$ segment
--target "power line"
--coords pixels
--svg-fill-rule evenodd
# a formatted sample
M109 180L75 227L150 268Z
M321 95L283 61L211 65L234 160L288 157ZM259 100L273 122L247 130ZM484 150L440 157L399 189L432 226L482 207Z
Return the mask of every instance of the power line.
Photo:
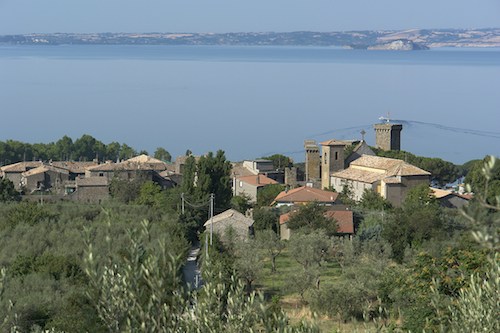
M343 128L339 129L335 129L325 132L317 134L310 135L307 137L311 138L315 138L331 134L336 133L346 132L350 131L351 132L363 130L372 126L372 125L368 124L370 125L362 125L351 127Z
M207 206L210 202L210 200L205 199L201 199L205 201L201 201L203 202L195 203L189 202L186 198L185 193L181 194L181 198L183 202L183 204L186 204L193 208L201 208Z
M431 127L456 133L467 134L484 137L500 139L500 132L488 131L473 129L461 128L443 125L441 124L426 122L410 120L393 120L394 122L398 122L404 125L408 125L410 126L414 124L417 125L421 125Z

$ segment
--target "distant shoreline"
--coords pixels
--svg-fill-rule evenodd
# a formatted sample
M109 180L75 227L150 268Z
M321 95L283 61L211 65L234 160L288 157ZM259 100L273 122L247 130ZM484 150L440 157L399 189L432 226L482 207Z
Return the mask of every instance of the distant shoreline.
M423 50L435 48L493 48L500 47L500 28L487 28L485 29L423 29L376 31L320 32L303 31L299 32L285 32L209 33L42 33L7 35L0 35L0 45L161 45L213 45L242 46L326 46L356 49L393 50Z

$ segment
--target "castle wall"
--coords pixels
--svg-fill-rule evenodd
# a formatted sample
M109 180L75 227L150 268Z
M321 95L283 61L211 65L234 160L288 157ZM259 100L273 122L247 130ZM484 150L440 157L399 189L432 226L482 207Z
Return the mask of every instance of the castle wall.
M376 147L385 150L400 150L401 142L400 138L401 134L402 126L401 124L395 124L385 123L383 124L375 124L374 126L376 137Z
M305 182L318 180L321 178L320 171L320 166L321 164L319 147L315 141L309 140L305 140L304 147L306 152L305 161Z

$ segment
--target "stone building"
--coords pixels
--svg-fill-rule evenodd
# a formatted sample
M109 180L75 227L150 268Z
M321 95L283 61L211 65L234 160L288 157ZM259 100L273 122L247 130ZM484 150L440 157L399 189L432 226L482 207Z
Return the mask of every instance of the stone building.
M74 161L49 161L48 165L55 167L68 170L69 174L69 180L74 180L79 177L84 177L86 168L87 168L99 165L97 161L88 162Z
M21 174L21 186L27 194L37 191L50 191L54 194L63 193L65 183L69 180L69 172L68 170L48 165L42 165L36 168L29 170Z
M14 184L14 188L18 191L22 191L22 184L21 182L23 173L41 166L44 164L40 161L31 161L29 162L20 162L12 164L7 165L0 168L1 177L10 180Z
M291 188L293 188L297 187L298 183L298 181L297 176L298 178L297 172L297 168L295 167L286 167L284 171L284 184L287 186Z
M341 192L346 184L349 187L353 200L360 200L365 189L375 191L396 206L400 206L404 200L409 189L421 184L429 184L431 174L426 171L412 165L401 160L375 156L363 155L358 159L353 161L347 169L331 174L331 182L333 187L337 192Z
M457 193L447 190L439 189L430 187L433 195L434 195L439 203L442 207L460 209L467 205L472 198L469 196Z
M140 155L138 156L118 163L108 162L86 168L85 174L85 178L94 177L105 177L109 181L114 177L118 177L122 179L133 179L139 176L143 177L147 180L154 180L154 177L161 172L168 169L168 165L164 162L146 155Z
M357 141L352 143L353 147L352 151L349 156L347 156L344 164L345 168L349 167L350 163L361 157L363 155L369 155L373 156L377 155L374 152L363 139L362 141Z
M258 175L240 176L235 176L233 179L233 195L244 195L248 196L251 202L255 203L257 200L258 191L268 185L277 184L279 183L265 175L257 174Z
M81 202L90 203L100 203L110 197L109 188L109 183L107 178L103 177L92 177L88 178L77 178L75 181L75 187L74 192L70 194L70 198L77 201Z
M206 231L208 232L212 229L215 234L216 234L224 241L226 236L230 228L235 235L236 236L241 239L247 239L253 232L253 226L254 220L244 215L233 209L229 209L220 214L216 215L211 219L207 220L204 226Z
M255 160L246 160L242 162L232 163L232 172L233 176L238 177L244 176L255 175L260 174L272 179L279 183L283 184L285 181L285 174L284 170L280 169L275 169L273 165L273 161L264 159L257 159Z
M319 147L316 142L317 141L311 140L306 140L304 143L304 148L306 153L305 160L305 181L314 183L321 179L320 168L320 154Z
M344 141L334 140L329 140L321 143L322 148L321 169L321 189L327 189L331 187L330 179L330 175L334 172L340 171L344 169L344 150L348 142Z
M376 147L380 149L388 151L389 150L400 150L401 144L401 136L402 124L393 124L388 122L386 123L375 124L374 126L376 138Z

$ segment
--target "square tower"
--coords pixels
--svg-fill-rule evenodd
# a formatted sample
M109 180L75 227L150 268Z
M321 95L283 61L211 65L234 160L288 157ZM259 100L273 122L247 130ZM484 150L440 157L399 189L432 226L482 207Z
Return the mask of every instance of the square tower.
M317 141L311 140L304 140L304 146L306 154L305 159L305 182L319 180L320 178L320 163L321 165L319 147L316 142Z
M344 169L344 150L347 143L342 141L334 140L330 140L321 143L322 147L321 170L321 185L322 189L328 189L331 184L331 174L335 172L340 171Z
M386 150L400 150L401 140L400 141L401 136L402 124L380 123L382 124L375 124L374 126L376 138L376 147L380 149Z

